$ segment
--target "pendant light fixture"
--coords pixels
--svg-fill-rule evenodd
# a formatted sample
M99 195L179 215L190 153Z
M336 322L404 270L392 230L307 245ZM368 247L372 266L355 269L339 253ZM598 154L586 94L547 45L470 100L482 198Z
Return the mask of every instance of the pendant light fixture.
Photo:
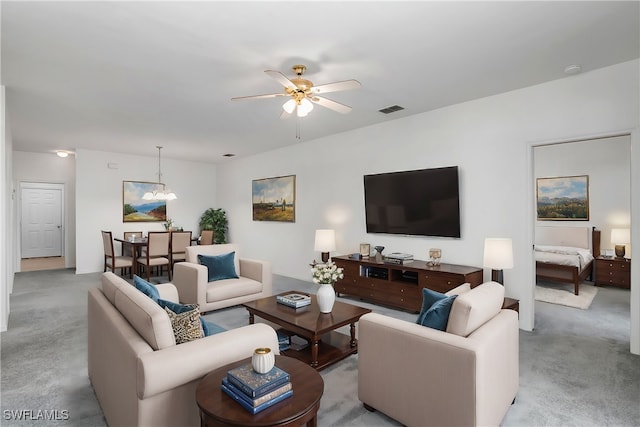
M176 194L166 189L164 184L161 181L161 152L162 146L155 146L158 150L158 182L156 190L145 193L142 198L144 200L173 200L177 198Z

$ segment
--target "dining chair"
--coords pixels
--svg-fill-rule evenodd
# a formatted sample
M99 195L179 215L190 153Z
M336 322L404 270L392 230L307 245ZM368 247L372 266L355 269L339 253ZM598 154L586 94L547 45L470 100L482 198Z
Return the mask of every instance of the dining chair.
M212 245L213 243L214 235L214 231L212 230L202 230L201 234L200 245Z
M170 231L171 263L171 269L173 266L176 262L186 261L186 247L191 245L192 231Z
M115 255L112 232L108 231L101 231L102 235L104 251L104 272L106 272L109 267L114 273L116 269L121 269L121 273L124 274L125 269L129 269L129 277L132 277L133 258L130 256L119 256Z
M144 232L140 231L125 231L124 234L124 240L129 240L133 235L137 238L142 238ZM122 255L124 256L128 256L132 257L135 255L132 253L132 249L131 246L126 245L122 245Z
M138 265L144 266L146 274L147 282L150 278L151 268L156 267L158 275L162 275L163 266L167 266L169 280L171 280L172 276L170 261L170 233L166 231L159 232L155 231L149 231L147 237L147 250L145 256L140 256L137 260Z

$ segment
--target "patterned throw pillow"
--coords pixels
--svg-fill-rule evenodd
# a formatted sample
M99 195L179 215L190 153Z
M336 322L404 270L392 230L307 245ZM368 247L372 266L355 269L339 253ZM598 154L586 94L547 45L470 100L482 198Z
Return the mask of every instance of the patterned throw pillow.
M195 340L203 337L204 335L202 324L200 320L200 313L197 305L194 304L191 310L180 313L175 313L167 307L164 308L170 318L176 342L176 344L179 344Z

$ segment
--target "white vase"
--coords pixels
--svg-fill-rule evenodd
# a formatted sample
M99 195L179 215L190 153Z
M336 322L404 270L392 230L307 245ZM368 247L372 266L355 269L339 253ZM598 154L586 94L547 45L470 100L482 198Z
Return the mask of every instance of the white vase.
M319 308L321 313L331 313L335 300L335 292L333 286L330 284L321 284L318 290L316 295Z
M256 348L252 357L252 367L257 373L264 374L270 371L274 367L275 361L275 357L273 353L270 348Z

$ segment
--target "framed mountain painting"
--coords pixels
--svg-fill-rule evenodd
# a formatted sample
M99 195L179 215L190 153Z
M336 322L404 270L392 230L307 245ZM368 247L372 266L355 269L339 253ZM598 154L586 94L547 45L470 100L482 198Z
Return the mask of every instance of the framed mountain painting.
M546 178L537 178L536 204L538 220L562 220L585 221L589 221L589 194L588 175L582 175L580 176L554 177Z
M123 222L163 222L167 220L166 208L167 200L145 200L142 198L145 193L158 190L158 186L163 187L162 184L149 182L127 181L123 181Z

